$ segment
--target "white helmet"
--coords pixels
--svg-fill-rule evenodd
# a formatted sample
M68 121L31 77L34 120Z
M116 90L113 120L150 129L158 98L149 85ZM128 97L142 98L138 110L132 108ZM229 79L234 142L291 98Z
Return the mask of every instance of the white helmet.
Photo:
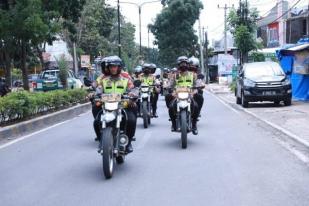
M190 66L192 66L199 67L200 65L199 59L193 56L189 58L189 62Z

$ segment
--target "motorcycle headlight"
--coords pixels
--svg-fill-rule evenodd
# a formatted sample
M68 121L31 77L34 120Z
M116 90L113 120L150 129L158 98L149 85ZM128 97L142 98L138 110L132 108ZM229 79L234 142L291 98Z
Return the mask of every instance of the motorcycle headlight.
M185 92L180 92L177 94L179 99L188 99L189 97L189 93Z
M148 92L149 91L149 87L142 87L141 90L143 92Z
M286 79L282 81L282 85L287 85L291 84L290 80L287 78Z
M117 109L118 107L118 102L105 102L104 107L106 110L112 111Z
M107 122L108 123L116 119L116 114L113 112L109 112L105 113L104 116L103 114L101 118L103 118L100 120Z
M181 108L185 108L189 106L189 103L186 101L179 101L178 103L178 107Z
M143 98L148 98L148 93L142 93L141 96Z
M245 79L244 82L244 86L249 87L255 87L255 82L249 79Z

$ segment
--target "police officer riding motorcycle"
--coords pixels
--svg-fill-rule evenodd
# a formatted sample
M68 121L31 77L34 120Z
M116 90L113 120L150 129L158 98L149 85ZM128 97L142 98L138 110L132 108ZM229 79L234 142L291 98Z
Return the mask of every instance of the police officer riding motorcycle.
M118 94L123 96L127 94L131 97L137 98L138 91L134 88L133 83L131 78L127 77L126 78L127 74L122 72L122 68L123 64L121 59L116 56L112 56L105 59L104 65L105 75L106 76L98 78L94 86L96 87L96 97L99 97L105 94ZM135 134L136 126L136 122L137 108L133 98L129 100L128 107L123 109L125 119L121 122L121 128L128 137L128 143L125 150L129 153L133 151L132 145L131 143ZM101 140L102 136L102 125L101 116L103 112L102 105L94 103L92 109L93 114L95 118L94 123L94 129L98 140Z
M172 131L177 131L181 130L182 136L182 147L186 148L187 145L186 140L186 135L187 131L192 131L193 134L196 135L198 134L197 126L198 112L198 106L196 102L192 97L192 91L196 84L196 75L188 70L189 68L189 61L186 56L182 56L177 59L177 71L171 81L171 86L174 92L170 94L167 94L165 100L169 110L169 115L172 122ZM182 103L186 110L186 114L182 111ZM184 129L184 122L187 122L186 128ZM183 121L184 117L187 121ZM189 116L185 115L187 114L191 114Z
M152 117L158 118L157 111L157 104L158 98L160 91L160 83L158 82L153 74L155 73L156 66L154 64L150 64L146 63L142 66L142 74L140 74L139 79L141 83L141 87L143 87L143 85L146 89L147 85L151 90L150 91L150 101ZM140 101L140 106L142 106L142 105Z

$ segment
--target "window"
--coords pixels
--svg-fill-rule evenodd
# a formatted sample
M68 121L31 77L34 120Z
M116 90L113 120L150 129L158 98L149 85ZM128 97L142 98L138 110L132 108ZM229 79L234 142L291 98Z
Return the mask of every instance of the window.
M274 45L278 43L279 41L279 25L278 23L275 23L268 25L268 45Z
M302 34L302 35L306 35L307 33L307 23L306 19L303 19L302 24L303 24L302 29L303 27Z

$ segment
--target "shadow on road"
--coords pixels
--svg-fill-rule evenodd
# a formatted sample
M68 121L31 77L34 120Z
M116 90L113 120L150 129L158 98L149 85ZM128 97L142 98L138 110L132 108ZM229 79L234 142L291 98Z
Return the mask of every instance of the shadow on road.
M249 108L272 108L285 107L283 103L282 102L279 104L275 104L271 102L260 102L262 103L256 102L250 102L249 104Z
M181 142L180 133L171 133L171 135L166 135L160 140L156 146L163 150L171 150L171 149L180 151L185 150L181 148ZM198 147L198 143L197 140L194 140L194 136L190 133L188 135L187 145L187 149L194 148Z

